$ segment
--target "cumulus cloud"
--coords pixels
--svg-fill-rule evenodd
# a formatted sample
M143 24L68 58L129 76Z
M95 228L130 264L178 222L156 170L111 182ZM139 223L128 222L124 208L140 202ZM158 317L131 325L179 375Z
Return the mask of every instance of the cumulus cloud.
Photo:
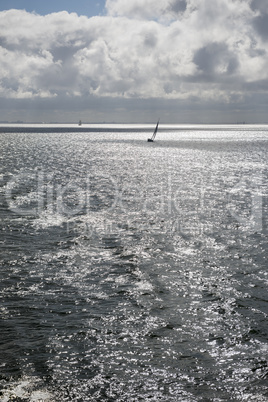
M248 95L248 91L257 92L266 90L268 77L267 65L268 35L268 9L266 0L150 0L107 0L106 4L107 16L89 18L72 13L62 12L42 16L19 10L9 10L0 13L0 91L3 98L25 98L102 97L134 99L149 99L153 98L189 100L194 99L230 102Z
M220 77L225 76L229 77L236 73L238 69L239 65L237 57L235 53L229 50L228 46L223 42L221 43L213 42L202 48L198 49L194 56L193 61L198 67L202 74L209 80L213 80L219 81Z

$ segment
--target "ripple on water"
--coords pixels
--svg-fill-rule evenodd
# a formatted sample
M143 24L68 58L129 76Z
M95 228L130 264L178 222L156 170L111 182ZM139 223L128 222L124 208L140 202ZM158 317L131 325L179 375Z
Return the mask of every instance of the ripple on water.
M28 400L93 401L135 401L139 400L172 401L267 401L267 273L266 264L267 246L266 219L267 199L263 198L263 232L253 231L248 218L252 200L247 190L262 169L262 181L255 197L267 192L267 132L215 132L210 130L169 132L151 148L141 138L146 132L117 133L111 132L72 133L6 134L3 143L6 160L2 173L4 205L0 210L4 250L1 273L2 367L2 397L8 401L12 395ZM40 192L36 186L38 179L45 197L43 209L36 214L21 216L13 210L38 206ZM10 205L5 197L10 189L13 196ZM261 143L253 140L255 134L262 137Z

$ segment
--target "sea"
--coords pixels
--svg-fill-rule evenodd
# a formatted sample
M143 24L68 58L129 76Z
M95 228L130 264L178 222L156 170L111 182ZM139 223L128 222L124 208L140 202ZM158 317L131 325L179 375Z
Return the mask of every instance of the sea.
M268 168L268 125L165 125L160 123L155 142L147 142L154 129L154 125L94 124L70 125L34 124L0 124L1 165L0 178L0 222L1 244L0 298L0 401L5 402L123 401L128 402L144 401L207 402L268 401Z

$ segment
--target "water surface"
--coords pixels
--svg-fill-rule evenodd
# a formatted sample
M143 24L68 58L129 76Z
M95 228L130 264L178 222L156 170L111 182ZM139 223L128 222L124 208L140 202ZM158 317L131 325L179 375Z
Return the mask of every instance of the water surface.
M268 254L267 201L268 126L161 126L154 143L146 142L154 126L109 125L57 126L17 126L0 127L1 155L1 235L2 257L1 276L0 345L1 389L3 402L16 395L23 400L76 401L268 401L267 332L267 258Z

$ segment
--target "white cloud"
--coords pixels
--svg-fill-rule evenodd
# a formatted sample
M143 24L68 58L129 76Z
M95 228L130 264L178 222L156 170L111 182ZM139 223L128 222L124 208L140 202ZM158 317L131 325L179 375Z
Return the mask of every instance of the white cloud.
M194 99L230 102L242 98L248 83L253 93L265 90L259 83L268 80L267 62L268 46L268 32L264 24L268 15L265 10L266 1L260 0L181 0L106 0L107 16L90 18L78 16L74 13L61 12L42 16L19 10L11 10L0 13L0 95L7 98L56 97L70 96L79 97L145 98L179 99L188 100Z

